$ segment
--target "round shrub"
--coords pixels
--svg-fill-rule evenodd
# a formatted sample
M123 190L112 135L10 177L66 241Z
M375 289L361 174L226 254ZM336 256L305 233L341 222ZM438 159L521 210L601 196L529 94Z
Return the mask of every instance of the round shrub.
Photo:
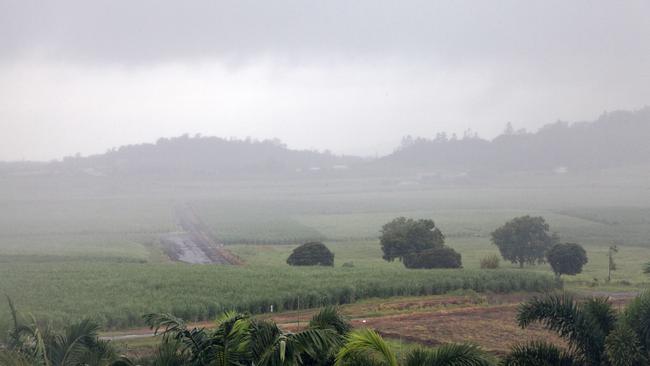
M483 269L495 269L499 268L500 262L500 258L497 254L492 254L481 259L480 262L480 268Z
M437 248L429 249L407 255L404 259L404 265L408 268L416 269L421 268L429 269L434 268L459 268L462 266L461 261L461 255L450 247Z
M562 274L571 275L581 274L583 266L588 262L586 252L582 246L574 243L558 243L551 248L546 255L548 261L554 272L559 278Z
M315 265L330 266L334 266L334 255L323 243L317 242L308 242L294 249L292 253L287 260L287 264L294 266L311 266Z

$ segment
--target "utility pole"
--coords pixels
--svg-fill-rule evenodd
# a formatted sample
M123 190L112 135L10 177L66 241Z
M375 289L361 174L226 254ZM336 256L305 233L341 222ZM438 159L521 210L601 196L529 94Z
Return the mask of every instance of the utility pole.
M611 280L611 272L615 270L616 270L616 264L614 260L614 254L618 252L618 250L617 245L614 244L609 247L608 254L608 260L609 258L608 265L608 277L607 282L609 283Z

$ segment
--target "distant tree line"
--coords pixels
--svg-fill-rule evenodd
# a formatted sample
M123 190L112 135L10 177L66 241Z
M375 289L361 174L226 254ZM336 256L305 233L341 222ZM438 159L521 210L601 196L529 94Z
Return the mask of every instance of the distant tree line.
M485 173L499 171L551 171L558 168L564 168L570 171L625 166L642 163L650 163L650 146L647 142L650 138L650 106L634 112L620 111L605 113L593 122L568 123L560 121L544 126L536 132L515 129L512 124L508 123L502 134L492 140L484 140L468 129L461 138L440 132L433 139L405 137L400 147L392 154L381 159L382 164L403 169L424 168L462 170Z
M45 171L64 173L169 177L187 176L198 177L247 178L325 176L357 176L445 171L463 171L481 175L512 171L567 171L597 169L650 163L650 106L637 111L620 111L605 113L593 122L568 123L560 121L546 125L534 133L515 129L511 123L507 124L502 134L491 140L483 139L469 129L461 137L440 132L433 138L406 136L392 154L376 159L367 159L353 156L335 155L328 151L298 150L290 149L278 139L265 140L241 139L183 135L172 138L161 138L157 142L123 146L111 149L105 153L86 157L78 155L66 157L61 161L46 163L17 162L0 164L0 175L18 171Z

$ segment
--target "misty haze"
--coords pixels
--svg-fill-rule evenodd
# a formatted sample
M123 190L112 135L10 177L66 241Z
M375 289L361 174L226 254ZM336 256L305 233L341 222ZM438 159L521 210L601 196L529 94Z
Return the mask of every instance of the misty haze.
M55 2L0 0L0 295L0 366L244 366L468 365L599 366L650 365L650 63L650 3L643 1L364 1L198 1L192 2L63 0Z

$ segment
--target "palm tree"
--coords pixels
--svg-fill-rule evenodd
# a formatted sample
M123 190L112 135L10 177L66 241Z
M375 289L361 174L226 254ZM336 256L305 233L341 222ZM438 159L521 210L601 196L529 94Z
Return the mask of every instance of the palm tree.
M546 342L538 341L534 341L527 344L519 345L514 346L509 354L505 356L501 363L504 366L576 366L583 364L575 358L573 354L561 349L554 345Z
M534 298L521 306L518 315L519 326L525 327L534 322L539 322L546 328L555 332L568 342L570 349L562 350L553 345L537 342L515 347L504 360L503 365L582 365L597 366L602 365L627 366L648 364L650 347L650 291L636 297L619 317L606 298L592 298L580 303L568 295L548 295L542 298Z
M148 314L144 316L145 321L157 335L162 328L163 341L162 346L167 349L159 349L155 362L161 362L162 357L166 355L172 346L176 347L178 354L187 354L187 364L200 366L209 364L217 366L238 365L251 359L248 347L250 340L251 320L249 316L232 312L225 312L217 321L217 326L213 331L209 331L204 328L189 328L183 320L170 314ZM178 341L171 344L170 339Z
M446 344L433 349L423 349L425 348L416 349L407 354L405 364L407 366L486 366L494 364L492 359L485 354L479 347L468 344Z
M638 296L630 302L619 318L619 321L615 330L611 332L606 341L606 351L612 366L645 365L649 364L650 356L650 292L646 291Z
M277 325L270 321L259 321L254 323L253 329L252 346L255 365L265 366L288 365L318 365L320 360L324 360L320 357L329 358L330 350L335 347L341 344L342 338L334 331L330 329L308 329L295 333L288 332L286 333L279 329Z
M323 361L327 360L336 348L342 343L343 337L338 331L350 328L336 310L325 308L314 317L308 329L295 333L282 331L274 322L254 319L248 315L234 312L227 312L218 319L217 326L213 331L202 328L189 328L184 321L169 314L145 314L145 322L158 334L161 329L163 335L180 342L179 352L189 353L188 365L204 366L249 365L265 366L286 365L321 365Z
M337 307L329 306L322 309L314 315L309 323L309 329L328 329L336 333L334 337L335 342L328 348L319 349L318 354L314 357L307 356L303 361L303 364L313 366L329 366L334 365L336 354L343 343L347 334L351 331L352 327L348 319L341 314Z
M7 344L7 350L3 352L0 358L4 364L16 365L35 364L50 366L109 365L117 358L115 352L107 341L100 340L98 334L99 326L91 320L85 319L67 326L61 332L57 332L48 325L42 325L33 318L30 324L21 322L13 302L8 298L9 306L13 323Z
M309 326L310 329L330 329L341 335L346 335L352 328L352 327L348 319L343 316L339 311L337 307L331 306L327 306L314 315L310 321Z
M357 364L359 361L364 360L369 364L377 365L398 366L397 357L380 335L371 329L359 329L348 334L346 338L346 342L339 351L336 357L336 366L343 366L349 364L345 361L352 361L353 364Z
M517 319L520 326L525 327L534 322L541 322L544 327L557 333L569 343L570 350L577 362L583 362L589 365L601 365L606 362L604 347L606 338L615 327L617 318L614 310L606 298L592 298L578 304L572 296L565 294L560 295L550 295L543 298L534 298L520 307Z
M0 353L0 365L7 366L33 366L35 363L23 355L17 352L6 350L2 350Z
M336 366L370 365L375 366L399 366L398 358L381 336L373 330L367 329L359 329L348 334L346 342L339 351L336 358ZM447 344L434 349L416 349L406 354L404 366L488 366L493 364L492 359L476 346L465 344Z

